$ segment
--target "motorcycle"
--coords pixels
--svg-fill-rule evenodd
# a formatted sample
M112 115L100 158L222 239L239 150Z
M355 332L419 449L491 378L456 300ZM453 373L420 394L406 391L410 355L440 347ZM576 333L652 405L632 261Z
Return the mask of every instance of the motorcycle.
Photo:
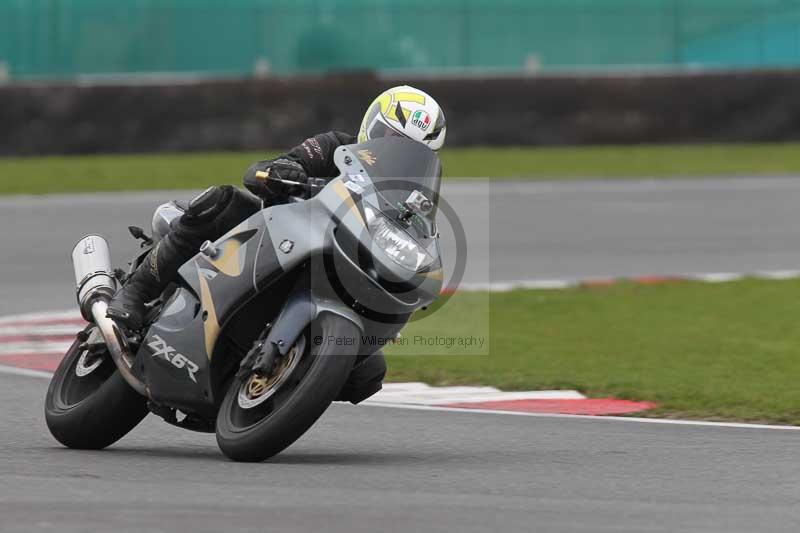
M379 390L386 369L381 348L396 338L413 313L437 300L442 286L442 265L436 223L441 167L437 154L421 144L403 138L389 137L338 148L333 158L341 174L332 180L310 179L306 184L282 181L301 192L281 204L263 208L214 242L206 241L195 256L180 267L177 279L155 301L149 302L147 324L141 331L127 332L106 316L108 301L168 230L170 221L184 212L177 201L159 206L153 218L152 238L133 226L130 232L142 242L128 272L112 268L108 243L98 235L85 236L72 251L79 308L89 324L78 335L53 376L46 397L46 423L53 436L68 448L103 449L127 434L151 411L173 425L193 431L215 432L220 451L235 461L262 461L277 454L301 437L335 400L357 403Z

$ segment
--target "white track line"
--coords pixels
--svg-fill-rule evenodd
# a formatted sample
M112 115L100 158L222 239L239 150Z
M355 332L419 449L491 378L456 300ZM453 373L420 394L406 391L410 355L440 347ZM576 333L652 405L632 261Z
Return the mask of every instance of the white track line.
M42 320L65 319L73 319L77 320L81 319L80 313L76 310L64 310L62 311L54 311L29 313L0 317L0 325L14 324L21 322L30 322Z
M67 341L50 342L46 341L32 341L30 342L20 342L4 343L0 344L0 356L9 355L39 355L64 354L71 346L73 342Z
M708 273L706 274L698 274L686 276L689 279L709 283L724 283L744 279L748 275L743 273Z
M528 280L524 281L518 282L519 288L528 289L557 290L571 288L579 283L575 281L565 280Z
M525 289L554 290L568 289L595 282L604 282L615 283L629 281L635 283L637 279L650 277L649 276L604 277L600 276L574 279L526 280L518 280L498 282L463 283L456 287L456 292L479 292L483 291L496 292L508 292ZM651 277L668 280L684 280L711 283L725 283L749 278L773 280L786 280L800 278L800 270L764 270L749 273L741 272L686 273L675 275L655 275Z
M53 374L49 372L27 369L4 365L0 365L0 374L4 374L21 376L28 377L50 379Z
M474 402L529 400L574 400L587 399L583 394L573 390L524 391L512 392L505 392L493 387L483 386L455 386L435 387L420 382L384 384L383 389L365 402L372 402L398 404L436 405L452 405L457 403Z
M16 326L0 325L0 337L7 336L24 335L51 336L74 335L82 329L80 325L67 324L59 325L38 325Z
M575 280L521 280L517 281L484 283L462 283L457 287L457 291L472 292L480 292L484 291L495 292L509 292L521 289L556 290L567 289L578 285L582 282Z
M800 270L779 270L777 271L760 271L753 274L753 277L764 279L781 280L792 279L800 277Z
M600 420L652 424L694 426L728 428L776 430L791 431L800 431L800 426L789 426L758 424L699 421L694 420L647 418L594 415L579 415L544 413L533 413L514 411L460 408L428 405L395 404L375 402L364 402L364 406L426 411L447 412L467 414L487 414L519 416L524 416L538 418L560 418L584 420Z

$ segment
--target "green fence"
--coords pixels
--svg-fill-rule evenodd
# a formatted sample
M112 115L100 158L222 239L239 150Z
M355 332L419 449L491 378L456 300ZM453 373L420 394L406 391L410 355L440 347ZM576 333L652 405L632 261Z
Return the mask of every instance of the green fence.
M0 0L0 70L13 78L28 78L137 73L168 73L245 76L260 73L287 74L333 70L408 69L419 71L553 71L583 69L800 66L800 0L346 0Z

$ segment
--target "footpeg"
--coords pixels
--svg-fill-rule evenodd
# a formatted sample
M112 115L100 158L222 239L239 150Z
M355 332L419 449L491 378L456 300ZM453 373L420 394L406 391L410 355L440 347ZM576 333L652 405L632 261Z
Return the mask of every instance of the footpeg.
M110 318L115 319L126 320L130 318L130 313L127 312L109 308L107 311L106 316Z
M129 226L128 229L131 235L136 239L142 241L142 246L148 246L153 244L153 239L146 234L143 229L137 226Z

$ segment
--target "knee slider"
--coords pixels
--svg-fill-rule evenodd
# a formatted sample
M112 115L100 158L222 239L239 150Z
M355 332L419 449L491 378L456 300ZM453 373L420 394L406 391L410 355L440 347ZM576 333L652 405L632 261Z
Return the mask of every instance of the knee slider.
M227 205L233 193L233 187L229 186L217 186L210 187L192 200L189 204L186 214L194 223L203 223L212 221Z
M347 401L354 404L357 404L373 395L382 389L382 382L386 374L387 368L385 358L382 352L379 351L359 363L355 366L342 389L334 401Z
M217 218L217 224L223 232L227 231L259 210L261 206L261 202L255 196L235 188L232 188L231 193L224 204L220 204L221 208L215 215Z

